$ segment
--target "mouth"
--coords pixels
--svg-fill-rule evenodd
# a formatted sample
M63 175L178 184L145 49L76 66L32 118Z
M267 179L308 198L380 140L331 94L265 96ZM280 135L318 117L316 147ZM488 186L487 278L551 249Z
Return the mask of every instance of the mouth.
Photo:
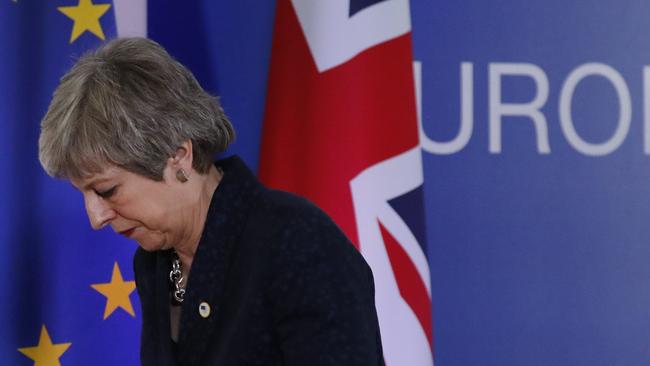
M135 230L135 228L133 228L119 232L119 234L124 236L126 237L130 237L133 233Z

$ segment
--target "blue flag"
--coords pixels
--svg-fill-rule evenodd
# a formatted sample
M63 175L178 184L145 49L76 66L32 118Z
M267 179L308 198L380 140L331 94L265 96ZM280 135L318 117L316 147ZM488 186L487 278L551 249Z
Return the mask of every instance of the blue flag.
M244 157L252 167L256 167L273 17L274 2L231 1L163 2L147 5L147 0L54 0L50 1L0 0L0 122L0 160L6 173L0 180L0 272L6 283L0 304L0 365L138 365L141 321L140 306L133 280L132 257L137 245L106 229L94 232L89 225L81 195L66 181L52 179L45 174L38 161L38 140L41 120L60 79L84 53L113 37L148 36L160 43L194 72L202 85L214 95L224 94L222 103L238 129L238 141L230 151ZM252 14L250 10L253 5L259 11Z
M102 41L118 36L121 31L136 34L147 26L143 23L127 26L124 20L144 19L145 9L140 1L132 1L139 9L126 2L99 0L66 0L44 1L0 0L0 48L3 56L0 62L0 120L3 126L0 136L0 156L6 173L0 181L0 243L3 254L0 258L0 270L6 286L0 304L1 328L0 365L117 365L138 364L140 318L132 270L132 255L136 247L135 243L121 239L108 230L93 232L85 214L82 197L68 182L52 179L43 172L38 161L38 147L39 125L60 78L84 52L99 45Z

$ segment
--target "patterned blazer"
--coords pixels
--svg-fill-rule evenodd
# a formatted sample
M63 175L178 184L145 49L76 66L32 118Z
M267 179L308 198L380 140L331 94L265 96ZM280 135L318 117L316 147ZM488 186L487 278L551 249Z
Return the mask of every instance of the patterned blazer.
M233 157L215 163L226 173L213 196L200 242L193 262L181 315L178 343L172 342L170 332L170 281L171 251L146 252L139 247L134 258L135 277L142 308L141 362L143 366L248 365L371 366L384 364L380 335L374 301L374 288L371 270L362 257L341 231L326 214L309 202L292 194L264 188L239 158Z

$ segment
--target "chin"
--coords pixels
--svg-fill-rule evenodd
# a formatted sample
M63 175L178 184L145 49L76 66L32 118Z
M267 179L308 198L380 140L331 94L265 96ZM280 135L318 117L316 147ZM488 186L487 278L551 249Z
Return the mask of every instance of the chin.
M144 240L137 240L138 245L143 249L148 252L152 252L156 251L170 249L165 245L164 241L142 239Z
M153 252L159 250L159 249L147 246L140 243L138 243L140 247L144 250L148 252Z

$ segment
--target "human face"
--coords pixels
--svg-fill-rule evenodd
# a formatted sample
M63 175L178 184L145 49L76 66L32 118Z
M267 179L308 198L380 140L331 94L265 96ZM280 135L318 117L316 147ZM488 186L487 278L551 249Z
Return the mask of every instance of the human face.
M151 251L171 248L172 243L176 243L180 241L184 233L178 227L178 218L182 217L182 208L180 204L178 186L175 179L165 179L159 182L128 171L122 168L110 164L102 172L78 179L72 179L71 183L83 194L86 210L92 227L97 230L110 225L114 231L126 237L136 240L143 249ZM170 174L167 166L164 173L165 178Z

